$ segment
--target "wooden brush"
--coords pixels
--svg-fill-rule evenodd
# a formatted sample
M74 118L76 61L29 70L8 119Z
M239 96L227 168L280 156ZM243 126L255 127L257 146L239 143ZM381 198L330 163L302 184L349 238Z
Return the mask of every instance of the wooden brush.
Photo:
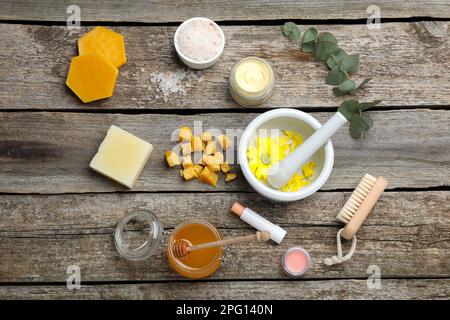
M352 238L356 233L366 218L389 183L384 177L380 177L376 178L366 173L360 182L337 216L337 219L346 224L340 235L347 240Z
M237 243L253 241L268 241L270 238L270 233L267 231L257 231L256 233L251 235L232 238L207 243L203 243L198 245L191 245L189 241L182 239L183 240L178 240L173 243L173 251L174 255L178 258L183 258L187 256L190 252L202 249L216 247L220 247L229 245Z

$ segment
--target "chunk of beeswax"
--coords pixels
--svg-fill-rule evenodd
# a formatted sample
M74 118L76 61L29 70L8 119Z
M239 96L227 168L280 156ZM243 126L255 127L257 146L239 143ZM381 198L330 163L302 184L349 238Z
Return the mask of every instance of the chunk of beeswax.
M124 38L122 35L104 27L96 27L78 39L78 45L79 55L89 54L99 52L113 65L118 68L126 63L126 55L125 51Z
M118 74L118 70L99 53L85 55L74 57L71 62L66 82L67 86L85 103L101 99L110 97L113 95L115 84Z
M153 149L151 144L113 125L109 129L105 138L101 144L97 153L91 161L90 166L93 170L129 188L133 187L145 165Z

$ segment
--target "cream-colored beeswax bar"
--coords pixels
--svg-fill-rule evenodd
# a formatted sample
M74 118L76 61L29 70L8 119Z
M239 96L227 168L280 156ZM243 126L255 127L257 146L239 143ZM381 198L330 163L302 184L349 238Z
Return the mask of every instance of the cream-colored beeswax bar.
M113 125L109 129L105 138L101 144L97 153L91 161L90 166L93 170L129 188L133 187L145 165L153 149L151 144Z

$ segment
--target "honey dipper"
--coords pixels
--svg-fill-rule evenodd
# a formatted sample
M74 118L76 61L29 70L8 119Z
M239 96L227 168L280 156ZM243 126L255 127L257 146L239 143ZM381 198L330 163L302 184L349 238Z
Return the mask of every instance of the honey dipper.
M212 242L195 245L191 245L187 240L178 240L173 243L173 252L176 258L183 258L187 256L189 252L207 248L220 247L242 242L259 241L268 241L270 238L270 233L267 231L257 231L255 234L226 239Z

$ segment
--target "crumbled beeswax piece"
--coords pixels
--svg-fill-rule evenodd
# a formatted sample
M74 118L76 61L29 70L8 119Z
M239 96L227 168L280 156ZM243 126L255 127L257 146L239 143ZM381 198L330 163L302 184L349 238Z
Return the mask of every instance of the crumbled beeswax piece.
M212 186L216 187L218 176L216 173L209 170L208 167L205 167L198 177L199 180Z
M220 171L220 165L218 164L209 164L211 165L207 165L207 167L210 171L215 172Z
M224 163L224 156L222 152L216 152L214 155L216 165L217 164L219 164L219 165Z
M225 181L228 182L229 182L236 179L237 175L233 173L227 173L226 176Z
M204 150L206 155L214 155L216 151L216 142L214 141L208 141L206 145L205 150Z
M91 161L90 166L93 170L129 188L133 187L144 167L153 149L151 144L113 125L109 129L105 138L101 144L97 153Z
M189 155L193 152L192 151L191 143L185 143L181 145L181 150L183 155Z
M201 134L201 138L203 142L207 143L211 141L212 141L212 133L207 131L208 132L205 132Z
M228 149L231 145L229 138L225 135L222 134L217 137L217 141L218 141L222 149L224 150Z
M180 164L180 160L178 156L172 151L166 151L165 153L165 157L167 162L170 168L171 167L172 167Z
M188 167L182 170L182 174L185 180L191 180L197 177L198 175L195 170L193 166L189 167Z
M203 164L206 165L212 165L216 163L216 159L214 155L209 155L203 154L202 161Z
M182 127L180 128L179 137L179 142L190 142L192 138L193 134L192 135L192 130L188 127Z
M118 70L99 53L94 53L86 55L74 57L71 62L66 82L66 85L85 103L86 103L96 100L107 98L112 96L114 92L115 84L118 74Z
M221 164L220 167L222 172L224 173L228 173L231 169L228 163L226 162L225 162Z
M198 136L193 136L191 142L192 151L194 152L198 151L202 151L203 149L203 143L200 137Z
M125 51L124 38L122 35L104 27L96 27L78 39L78 48L80 56L85 54L98 53L102 54L112 65L118 68L126 63L126 55Z
M189 155L182 157L182 167L185 169L191 167L193 167L194 164L193 163L190 155Z
M194 169L198 176L202 171L203 169L203 166L199 164L195 164L194 167Z

